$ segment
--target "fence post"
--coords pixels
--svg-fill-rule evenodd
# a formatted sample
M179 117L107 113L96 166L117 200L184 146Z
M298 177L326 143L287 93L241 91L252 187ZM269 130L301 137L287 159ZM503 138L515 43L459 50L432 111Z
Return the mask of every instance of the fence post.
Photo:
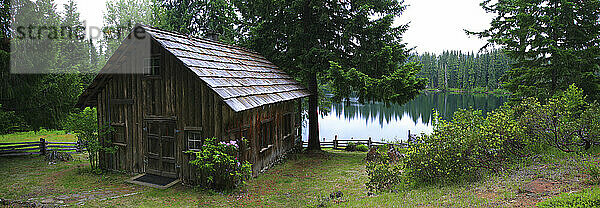
M336 134L334 137L333 145L334 147L332 148L337 149L338 145L338 140L337 142L338 138L337 140L338 136Z
M46 153L46 143L44 138L40 138L40 151L42 155L45 155Z
M81 153L82 152L81 143L79 139L78 139L76 143L76 152Z
M372 144L372 140L370 136L368 139L368 147L371 148Z

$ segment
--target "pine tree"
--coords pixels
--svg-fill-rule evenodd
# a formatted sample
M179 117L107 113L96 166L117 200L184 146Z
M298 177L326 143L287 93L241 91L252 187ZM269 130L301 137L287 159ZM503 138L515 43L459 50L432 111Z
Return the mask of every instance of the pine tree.
M579 87L592 99L600 99L600 58L600 16L600 0L502 0L495 2L487 0L481 4L486 11L498 14L490 24L490 28L481 32L467 32L483 38L489 38L489 44L494 44L502 46L510 57L514 60L513 69L508 72L505 87L515 93L516 97L536 97L543 99L550 97L574 83Z

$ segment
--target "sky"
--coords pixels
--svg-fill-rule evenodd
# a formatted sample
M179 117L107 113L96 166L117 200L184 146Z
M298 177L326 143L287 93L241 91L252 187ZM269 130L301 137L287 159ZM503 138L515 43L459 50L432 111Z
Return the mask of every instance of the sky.
M409 6L401 16L396 21L397 24L404 24L409 23L409 29L404 35L404 41L411 47L416 47L415 51L420 53L431 52L439 54L444 50L460 50L464 52L470 51L477 52L485 43L485 41L477 38L467 36L463 30L466 29L474 31L480 31L487 28L494 14L488 14L479 6L480 0L405 0L405 4ZM103 14L106 10L106 0L76 0L82 19L86 21L87 26L102 26L103 20ZM68 0L55 0L60 11L63 6Z
M445 50L461 50L464 52L471 51L476 52L485 44L485 40L480 39L476 37L470 37L464 33L464 29L472 31L481 31L488 28L491 21L494 15L486 12L479 6L480 0L405 0L405 4L409 6L396 22L403 24L409 23L409 27L403 38L404 42L410 47L416 47L416 51L420 53L428 52L439 53Z

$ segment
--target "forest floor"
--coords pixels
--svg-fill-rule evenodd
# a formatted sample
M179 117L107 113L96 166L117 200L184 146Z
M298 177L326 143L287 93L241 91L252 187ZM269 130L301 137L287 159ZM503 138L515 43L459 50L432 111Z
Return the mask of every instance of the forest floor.
M501 174L489 175L478 181L440 185L429 185L395 193L369 194L366 188L367 176L364 163L365 153L327 150L321 152L290 154L285 162L277 165L257 177L250 180L238 190L227 193L200 190L180 185L162 190L125 183L124 181L133 176L122 173L108 173L101 175L90 173L86 154L74 154L74 160L69 162L49 163L40 156L12 157L0 157L0 206L5 205L13 206L46 205L54 206L69 205L91 207L161 207L165 206L180 207L367 207L528 207L559 194L599 188L588 184L588 176L582 173L581 156L563 154L559 156L544 155L512 167ZM586 156L586 160L600 161L600 157ZM342 192L340 197L329 197L336 192Z

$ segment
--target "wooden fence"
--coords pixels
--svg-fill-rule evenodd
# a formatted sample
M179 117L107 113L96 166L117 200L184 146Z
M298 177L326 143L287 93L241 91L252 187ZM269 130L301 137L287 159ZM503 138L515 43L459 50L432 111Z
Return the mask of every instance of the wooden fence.
M369 137L367 140L345 139L338 139L338 135L335 135L333 141L320 141L320 144L321 148L343 149L347 147L350 142L357 144L362 144L367 146L370 148L374 146L388 145L392 145L394 146L403 148L408 146L408 143L390 143L374 141ZM409 130L409 141L413 139L416 135L410 134ZM302 145L304 146L302 147L308 147L308 142L304 141L303 141Z
M1 143L0 144L0 156L19 156L26 155L41 154L43 155L50 151L76 152L80 152L84 151L83 145L77 142L48 142L44 139L40 137L40 141L28 142Z

